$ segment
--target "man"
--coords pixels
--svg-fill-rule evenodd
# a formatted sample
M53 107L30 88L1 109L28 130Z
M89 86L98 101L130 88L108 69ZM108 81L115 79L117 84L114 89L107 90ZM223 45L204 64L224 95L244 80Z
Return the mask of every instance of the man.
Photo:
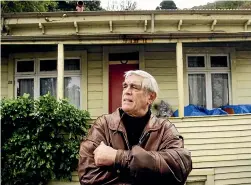
M122 107L118 109L113 113L99 117L92 126L85 140L81 143L79 165L78 171L81 185L90 184L138 184L143 185L148 184L155 185L159 184L168 185L179 185L184 184L192 168L192 163L189 151L183 148L184 144L183 139L179 134L174 125L165 119L158 118L151 114L150 108L158 93L158 86L156 81L151 75L144 71L140 70L126 72L125 76L125 80L123 84L122 103Z

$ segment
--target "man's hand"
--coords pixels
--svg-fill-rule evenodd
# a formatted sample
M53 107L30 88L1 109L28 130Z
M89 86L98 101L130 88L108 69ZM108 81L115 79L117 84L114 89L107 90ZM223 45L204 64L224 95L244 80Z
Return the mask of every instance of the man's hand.
M116 150L111 147L104 144L103 141L102 141L99 146L95 149L93 153L94 155L95 164L98 166L110 166L114 164L116 156L117 150Z

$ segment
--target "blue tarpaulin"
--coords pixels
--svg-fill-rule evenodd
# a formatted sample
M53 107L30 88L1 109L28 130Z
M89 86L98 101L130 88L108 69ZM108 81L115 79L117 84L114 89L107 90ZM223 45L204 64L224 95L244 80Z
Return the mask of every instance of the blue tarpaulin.
M230 105L222 106L221 108L227 112L229 113L236 114L242 114L251 113L251 104L248 104L244 105Z
M231 105L223 106L219 108L214 108L216 109L209 110L203 107L197 106L191 104L185 107L184 108L184 116L200 116L217 115L235 114L242 114L251 113L251 104L243 105ZM178 117L178 110L176 110L173 114L172 116L174 117Z

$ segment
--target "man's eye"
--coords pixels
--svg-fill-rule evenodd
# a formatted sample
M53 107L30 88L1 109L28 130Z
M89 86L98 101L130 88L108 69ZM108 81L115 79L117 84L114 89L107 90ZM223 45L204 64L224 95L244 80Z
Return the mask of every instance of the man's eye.
M138 90L140 89L140 86L136 85L133 85L132 88Z
M123 89L127 88L127 85L123 85Z

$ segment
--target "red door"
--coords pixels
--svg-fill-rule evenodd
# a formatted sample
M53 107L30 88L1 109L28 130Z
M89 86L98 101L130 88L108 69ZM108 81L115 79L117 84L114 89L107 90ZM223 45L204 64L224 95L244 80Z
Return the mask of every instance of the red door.
M114 65L109 65L109 113L111 113L117 109L119 107L121 107L121 102L122 88L122 84L124 80L124 75L126 71L132 70L136 70L139 68L138 64L116 64Z

